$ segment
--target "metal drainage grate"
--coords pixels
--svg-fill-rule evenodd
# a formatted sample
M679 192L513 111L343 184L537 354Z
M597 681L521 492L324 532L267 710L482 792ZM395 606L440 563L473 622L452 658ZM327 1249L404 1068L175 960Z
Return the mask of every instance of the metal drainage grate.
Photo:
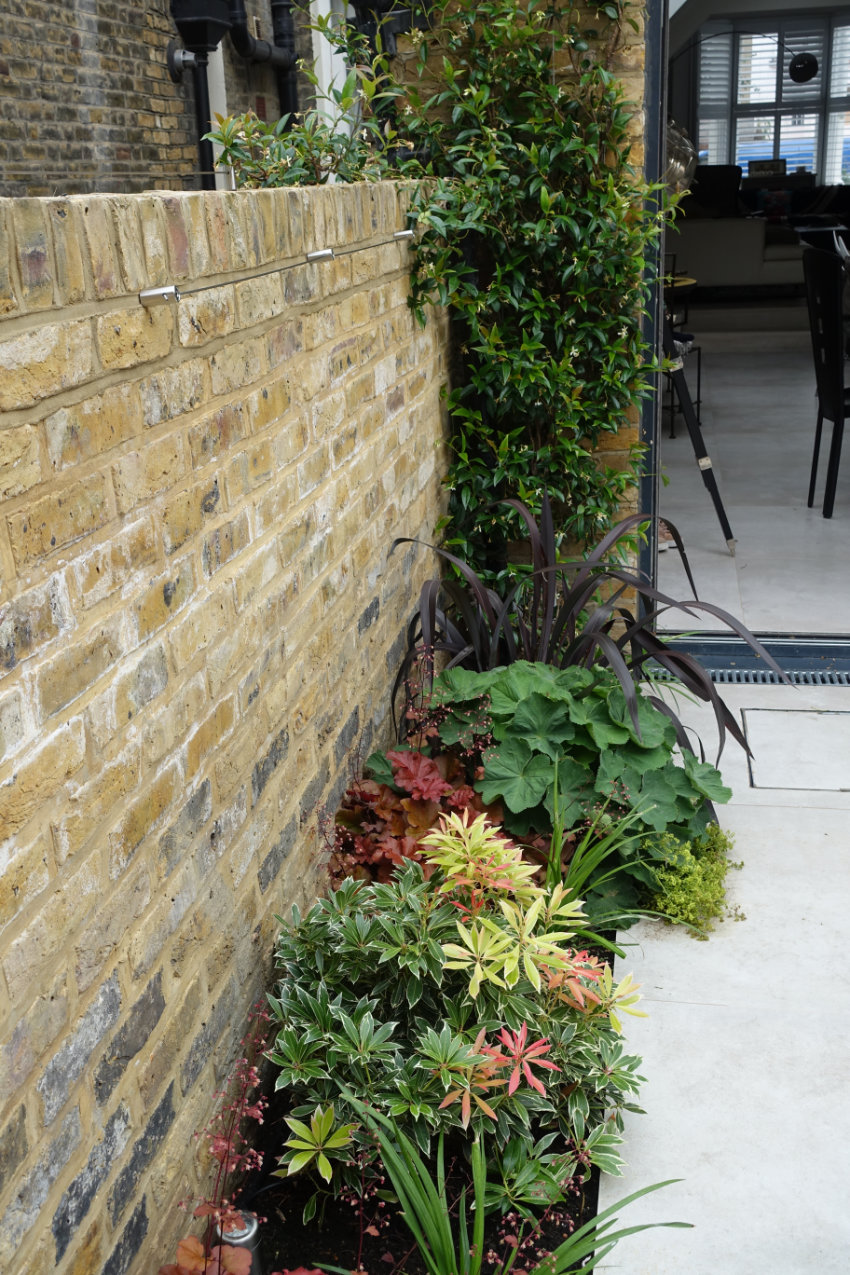
M850 687L850 638L822 637L815 635L805 638L769 634L759 636L762 645L784 671L789 682L797 686L824 687ZM779 685L783 682L743 639L723 635L707 634L702 636L676 637L668 642L668 649L689 655L697 660L715 683L729 685Z
M740 684L744 685L763 684L776 685L781 684L777 675L768 670L706 669L713 682L723 684ZM787 676L792 684L804 686L850 686L850 674L842 672L820 671L802 671L787 669Z
M706 672L714 683L738 685L782 685L779 677L770 670L754 669L714 669L704 666ZM850 687L850 673L844 672L785 669L790 684L802 686L829 686ZM679 680L665 669L655 668L652 676L659 681L671 681Z

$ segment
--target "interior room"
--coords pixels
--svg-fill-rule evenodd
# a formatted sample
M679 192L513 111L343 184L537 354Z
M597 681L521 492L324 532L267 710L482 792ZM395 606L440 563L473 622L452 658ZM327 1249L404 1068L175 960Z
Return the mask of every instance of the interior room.
M804 252L809 246L828 252L835 261L850 238L850 5L761 2L754 0L669 0L668 106L672 137L681 129L694 146L696 169L676 227L665 242L665 308L674 320L676 347L734 542L731 552L700 468L677 390L669 385L660 427L661 513L682 533L701 597L737 614L755 633L824 638L824 647L850 637L850 439L836 466L831 449L833 421L825 419L812 506L807 503L819 403L804 272ZM690 592L676 552L662 538L658 585L677 597ZM717 621L703 616L692 629L717 630ZM825 502L828 472L836 473L833 497Z

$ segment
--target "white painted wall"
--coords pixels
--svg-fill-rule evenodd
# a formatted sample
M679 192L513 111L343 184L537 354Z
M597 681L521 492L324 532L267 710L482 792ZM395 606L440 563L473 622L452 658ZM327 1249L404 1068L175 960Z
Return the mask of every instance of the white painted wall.
M227 116L227 100L223 53L220 43L208 56L208 81L211 115L214 121L216 115ZM225 171L219 169L216 173L216 189L229 189L233 183L229 169ZM213 150L217 160L222 148L213 142Z
M312 33L314 66L319 82L318 87L321 94L327 95L335 80L340 88L347 73L344 58L334 50L325 37L315 29ZM326 17L333 14L341 18L345 15L347 6L344 0L312 0L310 11L314 18L318 16ZM333 114L320 99L317 107L326 114Z

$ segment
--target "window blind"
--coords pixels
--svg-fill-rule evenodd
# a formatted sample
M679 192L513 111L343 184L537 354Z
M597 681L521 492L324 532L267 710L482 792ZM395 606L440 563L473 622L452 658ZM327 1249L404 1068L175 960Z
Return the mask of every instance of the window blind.
M839 17L818 16L763 19L759 15L706 23L698 35L697 112L700 161L706 163L740 163L746 174L750 159L785 158L789 173L800 167L817 173L820 180L835 183L850 179L850 19L844 14ZM787 74L789 62L795 54L811 54L818 60L818 74L806 83L794 83Z

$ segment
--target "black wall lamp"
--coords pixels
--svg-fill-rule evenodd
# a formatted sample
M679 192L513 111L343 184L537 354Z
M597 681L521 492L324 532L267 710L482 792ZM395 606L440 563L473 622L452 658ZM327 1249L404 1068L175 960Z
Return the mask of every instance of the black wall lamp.
M771 32L749 31L731 28L727 31L714 32L690 41L668 60L671 67L683 56L710 40L738 35L747 35L771 40L792 56L787 67L787 74L794 83L808 83L818 75L819 65L817 58L809 52L795 53L776 35Z

